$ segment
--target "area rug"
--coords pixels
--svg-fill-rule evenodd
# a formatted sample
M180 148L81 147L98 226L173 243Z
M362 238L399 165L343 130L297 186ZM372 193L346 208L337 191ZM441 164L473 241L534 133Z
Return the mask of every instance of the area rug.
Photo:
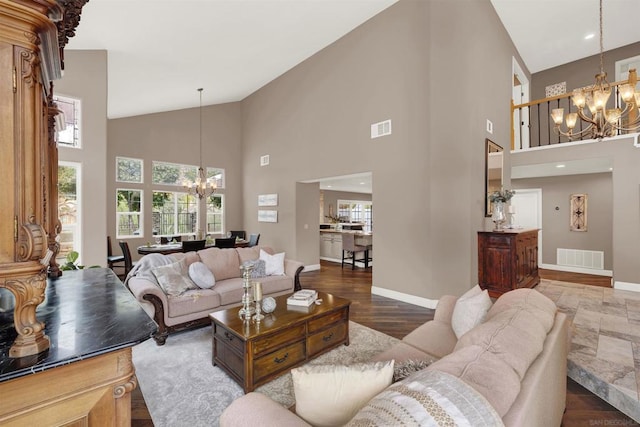
M211 329L206 327L201 329L170 335L164 346L159 346L151 339L133 348L133 361L136 371L137 378L155 427L181 427L218 426L219 416L230 403L244 394L240 386L229 377L219 368L212 365L212 344ZM309 362L309 364L348 364L369 361L373 356L397 343L398 339L350 321L350 345L339 347ZM256 391L266 394L274 400L288 407L295 403L291 375L288 373L260 387Z

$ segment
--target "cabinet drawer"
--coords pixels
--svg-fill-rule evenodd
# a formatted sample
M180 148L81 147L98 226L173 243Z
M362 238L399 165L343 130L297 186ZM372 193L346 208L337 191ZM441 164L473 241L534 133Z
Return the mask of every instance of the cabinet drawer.
M262 378L268 375L272 375L290 367L306 359L305 345L305 341L301 341L266 355L254 361L254 378L253 382L256 383Z
M339 343L345 340L347 332L347 326L345 322L342 322L328 329L312 335L308 338L308 353L310 357L328 348L332 348Z
M253 354L258 355L272 350L276 348L299 339L305 336L305 324L301 324L280 332L258 339L253 344Z
M508 235L491 235L486 238L486 245L489 246L510 246L512 243L512 237Z
M329 313L323 316L316 319L310 320L308 323L308 330L310 334L321 329L326 327L343 319L347 319L347 313L346 308L340 310Z
M220 325L214 322L214 339L221 343L236 350L241 353L244 351L244 341Z

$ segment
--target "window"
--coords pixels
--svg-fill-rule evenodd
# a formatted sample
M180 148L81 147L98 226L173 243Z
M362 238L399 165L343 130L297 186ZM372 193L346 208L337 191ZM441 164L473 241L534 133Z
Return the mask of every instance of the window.
M181 186L187 180L193 181L197 175L198 168L194 166L177 164L165 162L152 161L152 180L153 184Z
M215 181L216 185L216 188L221 189L221 188L225 188L225 173L224 169L214 168L207 168L207 179L210 180Z
M353 222L364 223L364 231L372 231L372 201L338 200L338 217L345 222Z
M116 210L116 238L139 237L144 237L143 229L142 206L142 190L124 189L116 189L117 196L116 201L117 205Z
M209 196L208 195L206 203L207 207L206 233L223 233L224 227L224 218L223 211L224 213L223 195L219 194L213 194Z
M82 255L81 246L81 229L80 202L79 198L80 192L81 174L81 166L79 163L65 162L59 162L58 173L58 213L62 228L60 232L60 250L57 257L58 264L66 263L65 258L69 252L75 251Z
M80 126L81 120L81 100L69 97L64 97L56 94L53 99L56 104L58 109L62 111L64 120L64 129L58 129L58 137L57 141L59 145L72 148L81 148Z
M143 161L140 159L121 157L116 157L116 182L139 183L143 183Z
M154 235L162 235L166 236L190 234L195 234L198 222L198 198L187 193L154 191L152 213L153 222L152 226Z

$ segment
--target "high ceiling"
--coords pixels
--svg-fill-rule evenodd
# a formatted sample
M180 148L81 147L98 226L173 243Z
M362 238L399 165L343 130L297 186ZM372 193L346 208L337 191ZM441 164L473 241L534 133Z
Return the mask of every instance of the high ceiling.
M115 118L194 107L199 103L197 88L203 87L203 105L239 101L330 44L398 0L90 0L84 8L76 35L70 41L66 49L103 49L108 51L108 117ZM598 53L598 36L585 42L584 35L598 30L598 0L491 0L530 71L535 72ZM640 26L636 22L640 12L640 0L604 0L605 29L605 50L640 41Z

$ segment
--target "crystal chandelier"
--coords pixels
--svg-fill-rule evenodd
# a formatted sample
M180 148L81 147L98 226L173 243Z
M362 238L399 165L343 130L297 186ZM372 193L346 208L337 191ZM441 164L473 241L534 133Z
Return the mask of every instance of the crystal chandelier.
M584 137L601 140L602 138L615 136L618 131L633 132L640 130L640 116L637 109L640 104L640 94L635 88L637 81L636 71L633 69L629 71L629 78L627 83L619 85L619 96L625 104L623 109L617 107L610 109L606 108L611 92L611 86L606 79L607 75L604 71L603 58L603 25L602 0L600 0L599 18L600 44L600 73L595 76L596 82L591 86L573 91L571 99L578 111L568 113L565 118L563 108L557 108L552 110L551 116L555 124L554 130L558 133L571 139ZM579 131L575 129L578 119L586 122L587 126ZM564 119L567 131L560 129ZM590 114L585 113L585 105L588 109Z
M184 183L184 187L187 193L191 195L197 195L199 199L201 199L208 196L216 191L216 184L215 180L208 180L204 169L202 166L202 95L203 87L196 90L198 90L200 98L199 117L199 133L200 155L200 164L196 178L192 183L188 181Z

